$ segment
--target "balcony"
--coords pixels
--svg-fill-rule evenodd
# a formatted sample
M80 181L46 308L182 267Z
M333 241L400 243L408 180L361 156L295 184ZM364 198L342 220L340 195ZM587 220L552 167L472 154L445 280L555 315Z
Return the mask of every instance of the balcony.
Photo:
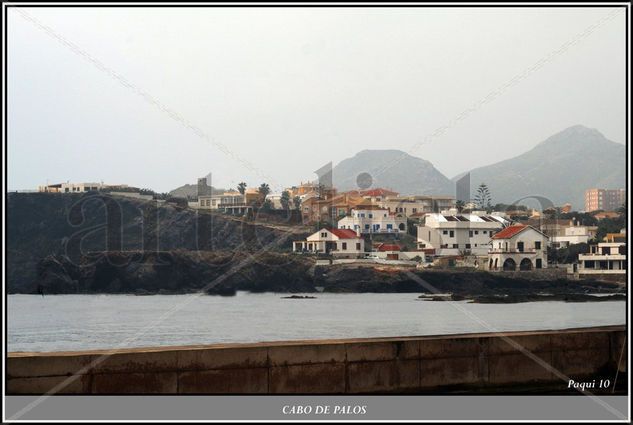
M515 249L504 249L494 248L496 249L491 249L490 248L489 253L510 254L525 254L532 255L541 253L544 250L528 249L521 250Z

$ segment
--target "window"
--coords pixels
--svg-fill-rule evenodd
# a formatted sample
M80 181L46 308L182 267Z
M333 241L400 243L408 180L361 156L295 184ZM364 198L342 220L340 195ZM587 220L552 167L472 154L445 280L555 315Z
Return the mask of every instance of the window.
M465 245L466 249L470 249L471 248L471 244L469 243L468 243Z
M356 250L359 251L361 250L361 243L356 243Z
M458 249L459 245L458 247L458 244L453 244L453 248L456 249Z
M342 250L347 250L347 244L348 243L344 242L342 244Z
M391 224L387 224L386 226L388 230L392 230L393 229L393 225Z
M540 250L541 248L541 241L535 241L535 248L536 250ZM539 266L538 268L540 268Z
M479 231L475 231L475 235L478 235L479 233Z
M454 232L452 229L450 232L450 235L449 235L451 238L454 237Z
M469 231L469 237L473 237L473 231L471 231L473 230Z
M369 224L365 224L365 229L369 229L370 225L369 227Z
M369 218L373 218L373 214L371 213L369 213L368 216Z
M486 232L488 231L484 230L482 232L484 235L488 233Z
M327 237L327 232L321 232L321 237L325 237L323 238Z
M449 234L448 233L448 231L447 230L443 230L442 234L443 233L445 235Z

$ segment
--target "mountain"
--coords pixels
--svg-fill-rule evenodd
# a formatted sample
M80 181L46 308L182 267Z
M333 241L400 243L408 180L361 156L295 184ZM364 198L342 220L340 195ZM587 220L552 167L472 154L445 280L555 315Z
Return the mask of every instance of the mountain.
M453 183L433 166L430 162L410 155L402 151L396 150L363 150L353 157L343 160L333 168L333 180L334 186L341 190L359 189L358 176L367 173L371 178L371 187L380 187L390 189L398 192L402 195L424 194L449 195L454 193ZM361 185L361 190L368 187Z
M471 190L473 194L480 183L486 183L491 193L493 203L511 203L532 195L544 196L552 201L554 205L561 205L567 202L571 203L574 210L584 210L584 191L589 188L604 188L611 189L624 188L626 175L626 153L624 145L609 140L597 130L577 125L568 128L550 137L527 152L513 158L471 170L470 174ZM454 182L462 177L465 172L453 178Z

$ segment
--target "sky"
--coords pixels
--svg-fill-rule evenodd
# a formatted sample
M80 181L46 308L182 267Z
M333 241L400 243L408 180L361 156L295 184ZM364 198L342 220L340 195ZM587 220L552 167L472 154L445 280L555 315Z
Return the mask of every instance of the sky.
M552 135L576 123L597 129L614 142L625 143L625 9L605 8L71 8L26 8L8 10L8 190L27 190L46 183L89 181L131 185L165 192L211 173L213 186L230 188L245 180L251 187L267 181L274 191L315 178L314 171L331 161L335 164L365 149L399 149L427 160L448 177L521 154Z

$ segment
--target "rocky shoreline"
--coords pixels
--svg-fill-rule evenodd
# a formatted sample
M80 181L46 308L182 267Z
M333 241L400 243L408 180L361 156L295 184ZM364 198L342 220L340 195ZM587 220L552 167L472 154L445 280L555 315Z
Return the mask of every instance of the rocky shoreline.
M135 252L97 252L82 256L78 264L63 256L48 256L38 264L36 285L29 291L10 291L10 293L77 294L131 294L142 295L204 292L210 295L232 296L238 291L306 294L322 292L341 293L422 293L421 300L468 300L479 303L504 303L554 300L576 302L618 300L625 299L622 285L600 281L556 279L538 279L530 274L520 277L477 271L455 270L417 270L409 268L357 265L316 266L313 258L284 253L267 252L254 254L216 251L200 252L186 251L166 251L157 253Z
M451 298L484 303L517 302L551 299L566 301L600 301L590 294L619 294L624 290L621 285L594 280L575 281L534 272L511 275L464 269L432 270L365 264L316 265L313 257L290 254L292 239L305 237L300 228L250 222L218 214L198 214L194 211L174 205L97 195L29 193L12 193L8 198L7 223L7 292L11 294L133 294L137 295L203 293L222 296L233 296L239 291L305 294L321 292L350 293L415 293L450 294ZM113 214L121 219L116 232L107 232L106 218Z

